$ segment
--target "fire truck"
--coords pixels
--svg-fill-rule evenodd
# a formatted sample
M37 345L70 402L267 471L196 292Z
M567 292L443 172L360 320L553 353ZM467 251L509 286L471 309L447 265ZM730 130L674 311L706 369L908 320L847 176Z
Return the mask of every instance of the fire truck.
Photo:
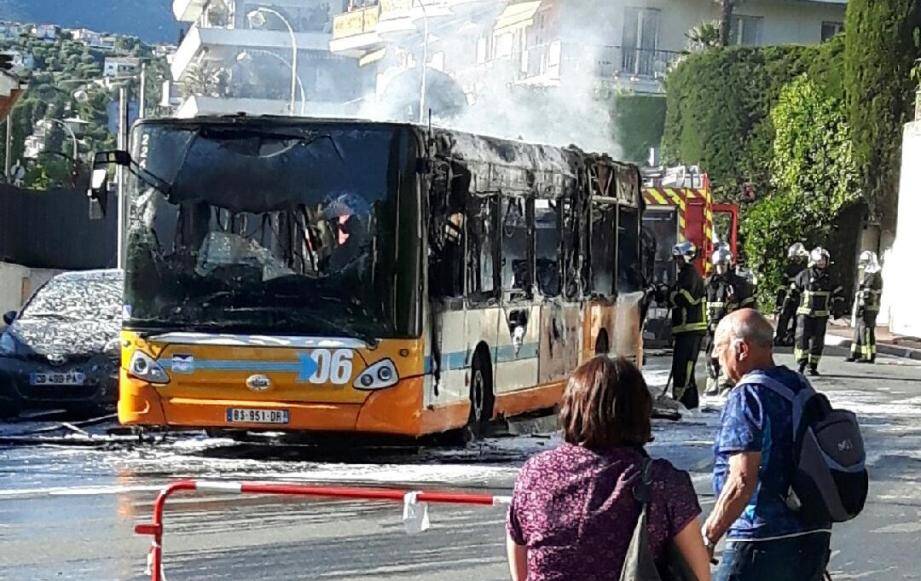
M644 184L643 195L645 210L643 219L644 239L651 242L652 248L647 248L647 270L653 271L649 284L674 284L676 274L671 253L674 244L687 240L695 244L700 251L694 265L703 277L709 276L712 265L709 259L718 244L726 244L734 256L738 256L739 207L735 204L713 203L709 177L698 168L682 166L668 169L648 169L643 171ZM644 340L647 345L654 346L668 344L671 339L670 319L667 305L660 305L653 303L647 314Z

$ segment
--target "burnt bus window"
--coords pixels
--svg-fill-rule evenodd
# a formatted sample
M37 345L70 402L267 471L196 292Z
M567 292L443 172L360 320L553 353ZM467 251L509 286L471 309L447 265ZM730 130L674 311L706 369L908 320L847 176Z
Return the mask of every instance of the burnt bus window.
M561 244L562 240L560 207L557 201L538 199L534 201L535 210L536 280L539 292L544 296L550 298L559 296L561 292Z
M633 208L619 207L619 212L617 246L618 250L617 263L617 292L637 292L643 287L643 275L640 254L639 221L639 211Z
M503 210L501 238L502 291L509 293L514 297L529 296L531 287L531 238L528 226L527 205L526 200L522 198L503 198L502 203Z
M434 198L430 205L431 215L429 222L430 236L429 280L432 295L441 298L451 298L462 297L464 292L464 260L466 209L463 204L467 193L458 187L445 192L445 185L436 181L433 185Z
M482 197L472 196L470 200L469 213L467 268L468 266L469 294L474 295L486 295L493 294L496 289L496 235L497 201L496 197Z
M591 211L592 226L591 233L591 287L593 295L607 297L611 296L614 290L615 251L616 247L616 207L608 204L594 204Z
M563 279L565 297L570 300L577 300L580 295L580 285L581 272L579 261L580 244L581 240L579 222L575 208L570 200L566 199L561 201L562 209L562 239Z

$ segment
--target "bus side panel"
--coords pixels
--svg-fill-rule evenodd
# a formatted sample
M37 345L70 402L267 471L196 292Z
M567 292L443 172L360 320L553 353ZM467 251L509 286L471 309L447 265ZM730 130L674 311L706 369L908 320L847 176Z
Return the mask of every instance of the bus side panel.
M567 378L570 373L578 366L581 346L580 306L576 305L562 305L555 302L544 304L541 309L539 376L539 383L543 384Z
M465 310L465 328L456 330L459 335L462 331L466 345L466 367L472 366L473 358L477 347L481 342L489 349L493 370L494 386L496 375L496 352L500 334L503 333L508 334L501 307L484 307ZM467 397L469 397L469 377L465 380L468 390ZM446 328L444 332L451 332Z
M538 384L538 360L540 341L540 306L506 307L498 333L498 340L496 344L496 361L494 377L494 393L499 394L530 388ZM522 315L527 317L523 339L520 346L516 346L513 340L511 320Z
M454 310L434 314L440 350L432 349L432 353L440 351L440 376L436 386L434 377L427 384L428 389L426 401L426 405L438 406L460 402L467 402L469 397L469 391L467 383L467 377L469 354L464 332L466 317L465 310ZM434 363L428 367L434 370Z
M588 301L585 306L586 312L583 328L583 338L582 361L586 361L596 354L596 342L603 332L608 338L608 350L605 354L610 354L614 343L614 335L616 311L615 306L593 301Z
M642 362L643 345L640 316L640 303L643 297L641 292L619 294L616 305L615 330L612 343L613 355L626 358L639 366Z

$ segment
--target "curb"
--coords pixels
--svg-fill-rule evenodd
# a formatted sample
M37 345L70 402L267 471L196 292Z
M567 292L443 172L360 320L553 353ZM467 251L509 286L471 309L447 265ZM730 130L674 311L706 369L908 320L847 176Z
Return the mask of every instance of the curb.
M899 358L903 358L921 361L921 350L909 348L883 343L877 343L877 353ZM826 345L837 347L845 348L849 350L853 342L850 338L830 333L826 335Z

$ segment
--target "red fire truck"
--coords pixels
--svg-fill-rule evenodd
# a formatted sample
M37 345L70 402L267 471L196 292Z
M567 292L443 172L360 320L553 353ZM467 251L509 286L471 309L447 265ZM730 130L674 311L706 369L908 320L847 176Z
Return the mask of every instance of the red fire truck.
M710 257L718 243L727 244L734 256L738 256L739 207L734 204L713 203L710 181L707 174L694 167L679 167L665 170L648 170L644 172L643 197L646 205L643 220L643 227L655 242L655 257L652 283L672 284L676 278L671 252L673 245L686 240L693 242L700 250L695 264L702 276L708 276L711 269ZM653 304L648 313L644 339L647 344L654 345L669 342L671 333L667 306Z

